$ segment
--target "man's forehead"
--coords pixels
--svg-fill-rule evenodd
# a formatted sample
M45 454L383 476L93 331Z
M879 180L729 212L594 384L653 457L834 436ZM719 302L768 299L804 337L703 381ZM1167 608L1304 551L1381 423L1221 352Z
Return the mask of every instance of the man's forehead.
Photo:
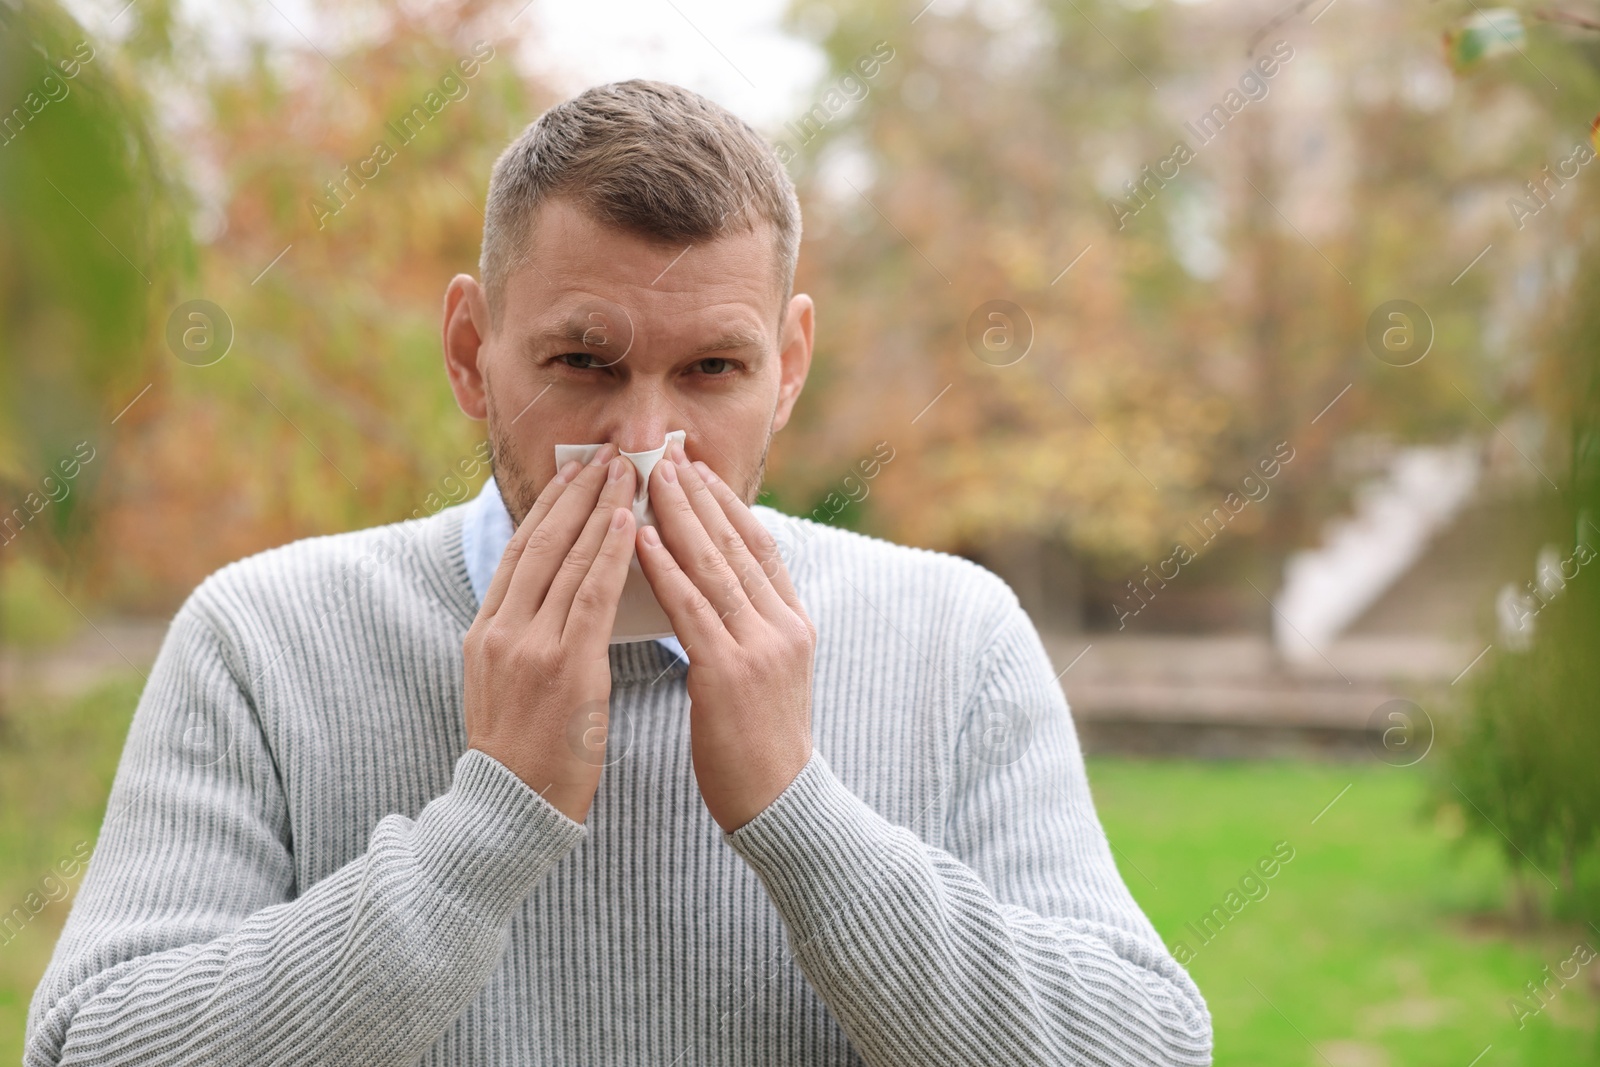
M776 258L767 225L709 240L674 243L639 235L592 219L564 197L542 204L533 220L527 257L514 271L507 290L536 309L530 326L542 335L580 336L598 317L620 322L632 319L635 329L693 328L707 324L732 327L742 320L757 329L770 317L776 291Z
M662 342L692 337L698 342L704 334L711 333L761 345L770 340L770 331L755 310L741 302L714 301L701 304L663 302L657 306L630 307L594 292L574 290L542 303L528 319L531 337L537 341L568 342L575 344L607 344L621 338L655 339Z
M771 338L753 311L742 304L711 304L701 308L663 307L636 314L622 305L592 293L572 292L546 306L533 320L532 343L549 347L569 346L628 351L637 343L693 346L681 356L766 346Z

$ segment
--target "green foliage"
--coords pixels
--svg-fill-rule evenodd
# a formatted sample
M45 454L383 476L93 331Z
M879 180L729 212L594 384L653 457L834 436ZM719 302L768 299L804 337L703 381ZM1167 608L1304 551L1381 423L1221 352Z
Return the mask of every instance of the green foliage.
M1600 615L1600 369L1593 357L1600 345L1600 253L1591 252L1573 297L1577 313L1548 362L1556 415L1571 428L1570 482L1558 505L1574 540L1556 574L1540 575L1535 596L1522 607L1532 626L1532 643L1525 651L1507 650L1485 665L1472 684L1459 732L1446 749L1449 778L1440 788L1447 802L1456 791L1466 798L1471 826L1503 849L1507 862L1537 891L1553 889L1551 904L1558 915L1600 916L1600 777L1594 765L1600 746Z
M0 364L0 487L26 490L79 440L102 438L115 411L105 409L109 398L143 382L147 329L180 270L193 264L179 187L169 178L152 131L151 104L125 73L115 52L76 23L61 7L43 0L25 0L17 6L0 5L0 114L6 122L0 151L0 201L7 205L0 231L0 347L5 352Z
M281 41L257 25L241 46L245 59L235 64L184 64L142 59L195 105L184 126L185 176L211 190L199 271L181 300L203 299L219 307L232 326L235 342L223 359L193 367L164 353L165 373L153 392L118 427L125 473L106 504L118 543L117 567L105 567L99 593L125 610L166 611L205 574L232 560L296 538L395 521L465 499L487 471L474 455L484 429L461 415L441 369L439 326L442 293L452 273L476 271L485 183L496 154L554 95L517 67L514 17L521 0L434 0L414 6L372 2L326 14L331 24L366 27L315 49ZM164 30L184 42L193 29L181 25ZM445 77L452 77L453 95L439 96Z
M108 462L89 463L63 481L61 466L83 447L105 453L118 408L150 381L153 346L149 336L178 276L193 270L193 253L183 213L187 197L168 174L153 134L153 106L125 71L118 55L50 0L0 4L0 276L0 521L8 522L0 539L0 635L36 643L63 634L78 623L63 616L59 595L44 583L41 564L62 572L92 533L91 504ZM167 7L153 0L145 15L154 19Z
M1483 60L1515 51L1522 45L1525 35L1519 14L1513 9L1497 8L1489 10L1481 10L1463 22L1459 28L1445 35L1446 53L1453 67L1459 71L1465 71Z
M1594 773L1594 754L1600 750L1600 718L1595 715L1600 673L1592 655L1579 654L1569 642L1582 634L1591 649L1596 635L1593 592L1574 592L1569 586L1569 594L1540 613L1541 636L1527 653L1504 653L1482 667L1483 675L1474 685L1460 735L1446 748L1449 776L1439 789L1443 800L1463 803L1469 826L1502 851L1509 866L1521 874L1524 886L1541 894L1553 889L1552 910L1561 915L1595 914L1600 903L1600 881L1586 883L1600 852L1600 777ZM1592 575L1579 580L1593 589Z

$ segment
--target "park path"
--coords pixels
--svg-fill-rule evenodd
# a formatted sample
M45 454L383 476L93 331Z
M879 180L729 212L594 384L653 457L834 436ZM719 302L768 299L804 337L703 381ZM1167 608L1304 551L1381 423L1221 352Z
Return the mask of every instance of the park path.
M1057 670L1086 750L1181 754L1258 755L1352 754L1370 737L1376 711L1393 699L1410 699L1434 714L1446 705L1451 685L1476 664L1480 649L1457 642L1397 635L1339 640L1322 649L1326 656L1300 666L1283 662L1264 634L1138 636L1048 631L1040 635ZM0 696L12 713L72 698L113 677L148 673L169 623L167 619L99 619L66 644L46 649L0 648Z

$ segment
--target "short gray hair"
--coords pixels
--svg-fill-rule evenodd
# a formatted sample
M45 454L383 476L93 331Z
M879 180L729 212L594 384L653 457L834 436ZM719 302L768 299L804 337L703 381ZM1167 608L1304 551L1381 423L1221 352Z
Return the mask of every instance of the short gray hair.
M778 276L783 294L779 322L792 293L801 232L800 209L794 186L770 144L740 118L703 96L669 83L637 79L596 86L544 112L496 159L489 185L480 268L494 330L503 318L505 286L511 273L527 263L531 221L538 207L552 196L571 196L592 219L653 239L694 242L753 230L762 219L774 227Z

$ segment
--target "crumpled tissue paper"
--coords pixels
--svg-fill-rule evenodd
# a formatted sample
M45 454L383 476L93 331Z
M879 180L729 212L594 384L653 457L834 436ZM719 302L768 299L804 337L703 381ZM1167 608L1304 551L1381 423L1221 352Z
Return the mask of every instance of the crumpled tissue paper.
M610 643L633 642L675 636L668 617L655 598L653 591L642 571L635 551L630 561L628 573L618 605ZM683 443L687 434L682 429L666 433L662 446L642 452L620 452L621 456L633 463L637 472L636 489L632 507L637 526L655 525L655 516L650 504L648 493L649 476L672 442ZM556 444L554 449L556 471L572 460L587 464L604 442L592 444Z

